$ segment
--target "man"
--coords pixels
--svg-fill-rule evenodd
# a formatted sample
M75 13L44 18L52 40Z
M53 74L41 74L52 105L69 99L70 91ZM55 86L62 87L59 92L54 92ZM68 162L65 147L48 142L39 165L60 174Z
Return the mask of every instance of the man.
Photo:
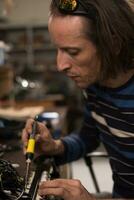
M77 136L72 134L59 140L53 140L49 131L43 124L38 123L38 135L36 139L37 154L54 155L58 164L73 161L96 149L101 141L105 146L109 155L110 162L113 173L113 179L114 183L113 190L113 198L134 198L134 14L127 1L125 0L52 0L50 8L50 14L48 27L53 42L57 48L57 70L64 73L69 77L74 80L77 86L84 90L85 98L85 114L83 124L80 132ZM51 194L63 197L64 200L91 200L96 198L88 193L79 180L68 180L61 179L40 183L39 192L41 196ZM22 138L25 146L27 144L27 138L31 131L33 120L28 120Z

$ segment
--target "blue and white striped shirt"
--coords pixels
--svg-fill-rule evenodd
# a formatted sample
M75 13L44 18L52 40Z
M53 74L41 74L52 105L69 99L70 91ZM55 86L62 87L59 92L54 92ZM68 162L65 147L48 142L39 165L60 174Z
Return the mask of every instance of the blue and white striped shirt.
M77 159L94 150L98 147L99 143L102 142L106 148L108 153L113 174L114 185L113 192L113 197L130 198L134 198L134 75L126 84L118 88L114 89L102 87L95 85L90 86L86 91L86 103L85 114L84 118L83 125L79 134L72 134L62 139L64 144L65 144L66 150L65 154L61 158L60 162L70 162Z

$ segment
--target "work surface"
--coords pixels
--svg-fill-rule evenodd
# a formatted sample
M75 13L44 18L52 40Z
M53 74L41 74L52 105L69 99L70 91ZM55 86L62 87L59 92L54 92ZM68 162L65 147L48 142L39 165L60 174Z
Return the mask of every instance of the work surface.
M25 161L25 157L23 153L22 147L22 143L20 138L8 139L4 139L4 140L0 138L0 143L8 146L8 151L5 151L3 156L1 158L9 161L17 167L16 170L18 171L19 175L24 177L25 176L26 166ZM65 129L65 124L66 124L65 120L66 112L66 108L64 107L56 107L54 108L50 107L45 110L48 112L56 111L56 112L60 113L61 117L60 126L63 128L61 129ZM67 174L68 168L70 166L66 165L60 168L61 176L61 178L68 178ZM107 200L112 200L110 199L104 199ZM116 198L115 200L117 200ZM38 197L37 198L38 200Z
M19 164L19 168L18 166L17 170L21 176L24 176L25 174L26 168L25 161L25 157L23 153L22 149L17 150L12 152L5 153L5 155L3 157L4 159L9 160L14 164L16 163ZM63 165L60 169L61 173L61 178L67 178L66 173L67 167L68 167L66 164L64 167ZM17 145L18 147L18 144L20 148L21 144L21 141L15 140L11 140L7 142L7 144L15 146L13 145ZM37 195L37 200L40 198ZM112 200L110 199L104 199L107 200ZM64 170L64 175L63 173ZM97 199L99 199L98 197ZM115 200L117 200L116 198Z
M0 142L1 148L4 147L3 153L2 150L0 155L1 155L0 159L3 159L9 161L14 166L21 177L25 177L26 169L26 161L25 156L23 152L23 145L21 140L21 136L22 130L17 134L15 132L15 135L11 135L7 129L7 136L0 132ZM50 114L55 114L55 113L59 115L58 120L52 120L52 125L54 130L56 130L56 132L60 130L60 134L64 135L66 120L66 107L50 107L44 108L44 107L40 109L38 106L34 106L32 109L35 109L36 112L33 112L32 110L32 113L36 113L34 115L38 115L43 112L44 113L49 115ZM6 117L6 119L11 120L17 120L17 116L19 118L18 121L18 123L22 122L25 124L27 118L32 117L36 117L34 116L28 116L29 112L31 114L31 107L28 112L27 110L28 108L29 107L24 107L18 108L6 108L4 114L4 109L0 109L2 110L2 114L0 117ZM61 166L63 167L60 167L61 176L62 178L66 178L66 166ZM36 167L32 162L31 168L31 172L34 172L36 168ZM8 110L11 111L8 117ZM26 116L24 116L25 114L25 109L27 112L26 111ZM9 134L9 138L8 136Z
M58 106L60 107L46 107L48 108L35 106L33 108L32 106L32 110L35 110L35 112L31 111L31 107L28 111L28 107L10 108L5 108L5 113L3 107L1 110L0 108L1 114L0 112L0 117L4 117L4 116L8 119L10 119L17 120L17 116L19 119L18 123L20 123L21 120L25 123L27 119L27 118L34 117L37 115L38 115L43 112L44 113L52 114L56 113L59 115L58 120L52 120L52 125L56 131L57 129L61 131L62 137L65 133L66 129L66 111L67 111L66 107ZM17 138L14 134L13 137L8 132L9 137L5 135L3 140L3 133L0 132L0 143L3 144L7 145L8 146L7 150L5 147L3 158L8 160L12 162L13 163L17 163L19 166L19 171L22 175L24 173L25 163L25 157L23 153L22 146L21 136L22 130L17 134ZM9 115L8 117L8 111L6 110L10 110ZM34 115L30 116L31 112L32 114L34 113ZM6 134L7 130L4 134ZM26 116L25 114L26 112ZM19 134L19 138L18 136Z

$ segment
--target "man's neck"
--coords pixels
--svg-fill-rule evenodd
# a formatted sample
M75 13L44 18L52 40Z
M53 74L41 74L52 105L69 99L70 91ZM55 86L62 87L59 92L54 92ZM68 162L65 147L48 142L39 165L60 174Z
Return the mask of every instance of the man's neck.
M101 84L103 86L113 88L117 88L124 85L126 83L131 79L134 74L134 69L130 70L128 72L124 72L120 74L114 79L112 79L112 78L105 81Z

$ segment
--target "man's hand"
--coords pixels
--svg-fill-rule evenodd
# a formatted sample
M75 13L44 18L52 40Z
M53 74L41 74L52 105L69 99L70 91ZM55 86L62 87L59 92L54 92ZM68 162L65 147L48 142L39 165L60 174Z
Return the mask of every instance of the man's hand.
M42 182L41 183L39 187L39 195L43 197L43 196L48 195L53 195L61 197L65 200L95 200L95 199L83 186L79 180L69 179L56 179L54 180Z
M61 141L62 140L54 140L51 135L50 131L48 129L45 125L45 124L37 122L37 131L35 141L36 141L35 146L35 150L36 156L43 154L50 156L48 155L53 155L62 154L64 150L64 147ZM32 130L32 125L34 121L33 119L28 119L22 133L22 140L24 147L24 152L26 152L27 145L29 136L31 134Z

